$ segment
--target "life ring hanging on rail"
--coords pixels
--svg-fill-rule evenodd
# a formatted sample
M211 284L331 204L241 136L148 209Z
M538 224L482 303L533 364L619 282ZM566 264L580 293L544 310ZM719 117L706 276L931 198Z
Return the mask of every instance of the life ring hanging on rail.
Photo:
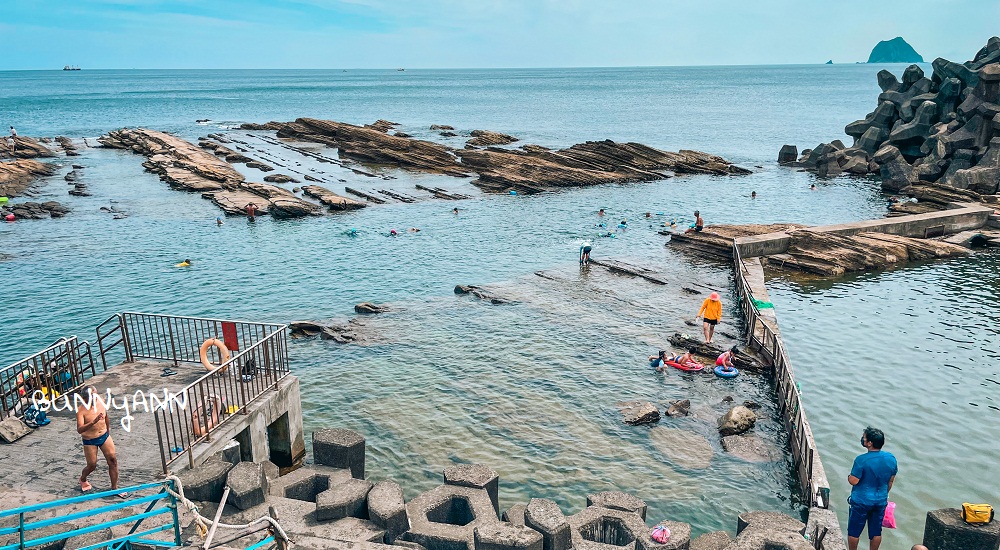
M229 361L231 356L229 350L226 346L223 341L216 338L211 338L204 341L200 348L200 360L207 370L212 371ZM221 361L220 365L216 365L210 362L208 358L208 349L213 346L218 348L221 355Z

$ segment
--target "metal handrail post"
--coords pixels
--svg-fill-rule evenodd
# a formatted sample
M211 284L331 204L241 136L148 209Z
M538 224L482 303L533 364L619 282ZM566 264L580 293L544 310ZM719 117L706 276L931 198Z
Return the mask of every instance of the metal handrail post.
M119 327L125 350L126 354L126 362L130 363L134 362L134 357L132 351L132 343L126 326L124 314L117 314L119 321Z
M24 540L25 531L24 526L24 511L19 514L19 549L25 549Z
M180 366L177 357L176 346L173 334L172 328L173 324L172 319L167 318L166 322L168 330L168 335L170 342L171 346L171 350L173 361L175 367Z
M164 441L161 430L159 415L159 411L154 411L154 418L156 430L159 441L159 448L163 473L164 475L168 475L167 463L164 451L164 444L170 445L169 443Z
M174 530L174 544L180 547L182 543L181 538L181 533L178 516L177 507L177 499L172 493L176 491L175 483L172 479L167 481L172 492L170 496L170 504Z

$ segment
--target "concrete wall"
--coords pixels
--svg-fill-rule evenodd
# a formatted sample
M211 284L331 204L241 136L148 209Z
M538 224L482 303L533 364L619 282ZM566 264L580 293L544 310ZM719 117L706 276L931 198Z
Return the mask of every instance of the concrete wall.
M806 533L812 538L819 529L826 528L828 530L821 547L822 550L846 550L844 536L831 502L823 502L824 508L814 506L810 507ZM744 259L741 268L752 298L763 301L771 301L766 289L763 268L758 257ZM828 487L828 480L820 456L819 448L815 443L810 425L803 410L803 429L809 445L815 449L812 459L811 477L815 487ZM774 333L783 349L777 318L772 308L761 311L761 319ZM789 407L784 413L786 417L795 412ZM789 375L794 380L792 369L790 364L788 368ZM785 425L789 425L789 418L783 418ZM815 488L811 488L810 492L815 492Z
M951 209L937 212L832 225L811 227L808 231L831 233L848 236L866 232L885 233L910 237L924 238L926 230L941 228L946 235L983 227L994 209L976 204L951 203ZM766 234L736 239L735 243L744 258L786 253L791 240L789 234L784 232Z
M293 461L305 455L299 380L295 375L288 375L278 383L277 390L269 389L247 407L247 414L238 413L230 416L227 420L211 432L211 441L199 443L194 449L194 462L196 466L205 462L209 457L218 452L245 429L249 428L253 461L258 462L268 460L270 456L270 448L268 442L268 427L278 421L287 413L287 430L271 430L273 435L280 432L283 440L287 431L287 441L274 442L275 447L291 454ZM173 469L179 470L187 466L187 460L182 458L174 463Z

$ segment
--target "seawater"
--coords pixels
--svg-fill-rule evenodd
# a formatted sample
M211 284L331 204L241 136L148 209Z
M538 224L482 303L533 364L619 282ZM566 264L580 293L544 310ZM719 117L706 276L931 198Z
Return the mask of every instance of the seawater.
M367 124L381 117L401 123L400 131L461 146L463 138L442 139L428 129L431 123L501 131L552 148L593 139L630 140L669 150L692 148L724 156L756 171L749 177L690 176L634 185L610 185L535 196L481 196L462 202L426 201L293 221L231 219L216 228L217 208L196 195L174 191L141 168L140 156L89 147L71 162L78 163L94 197L68 198L61 176L45 182L37 200L60 200L75 210L63 219L0 225L6 320L0 329L7 359L13 361L68 333L92 339L93 327L113 312L128 310L274 321L346 319L360 300L392 304L394 312L367 321L368 346L340 346L320 341L296 341L290 348L293 369L302 379L307 430L328 426L354 427L369 437L371 475L400 480L410 496L439 482L440 470L455 462L483 461L501 471L504 507L537 495L554 498L569 512L581 508L585 493L616 488L634 492L650 503L650 516L690 521L698 532L732 528L737 512L759 508L798 513L787 457L774 463L746 463L723 454L713 427L725 394L764 403L759 433L780 446L786 438L775 417L768 383L752 376L730 381L650 371L644 360L674 332L698 332L683 322L693 318L701 298L678 292L681 286L728 288L730 267L676 255L656 232L668 218L688 223L695 208L711 223L835 223L883 216L886 205L875 181L845 178L825 180L774 165L774 158L784 142L808 146L842 136L843 124L864 116L875 105L877 65L455 71L63 71L0 73L1 123L15 125L23 135L65 135L89 140L119 126L141 126L170 131L191 140L245 121L291 120L302 115ZM623 427L615 403L636 398L663 402L691 397L696 414L651 428ZM621 259L667 272L673 284L665 288L576 265L579 243L594 239L595 257ZM863 421L815 412L807 392L806 407L820 426L821 450L836 474L839 454L852 455L829 440L854 441ZM493 307L452 293L458 284L483 284L515 302ZM824 349L829 335L791 329L785 338L794 359L798 347ZM473 189L467 182L390 170L401 189L418 182ZM707 469L685 454L692 436L706 438L714 454ZM596 239L597 222L613 223L628 217L630 229L615 239ZM348 185L371 188L368 178L340 170ZM98 209L111 204L131 214L119 221ZM731 307L720 330L738 333ZM834 376L823 384L854 388L855 381ZM186 256L195 261L192 270L171 267ZM388 229L422 228L390 239ZM923 515L923 502L913 501L911 513ZM602 206L610 215L600 221L594 213ZM837 301L825 291L813 299Z

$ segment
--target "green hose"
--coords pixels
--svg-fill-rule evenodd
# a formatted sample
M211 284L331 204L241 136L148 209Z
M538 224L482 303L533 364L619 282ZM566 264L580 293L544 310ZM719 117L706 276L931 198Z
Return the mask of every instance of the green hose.
M773 309L773 303L771 302L758 300L754 298L751 298L754 304L757 309L769 309L767 308Z

